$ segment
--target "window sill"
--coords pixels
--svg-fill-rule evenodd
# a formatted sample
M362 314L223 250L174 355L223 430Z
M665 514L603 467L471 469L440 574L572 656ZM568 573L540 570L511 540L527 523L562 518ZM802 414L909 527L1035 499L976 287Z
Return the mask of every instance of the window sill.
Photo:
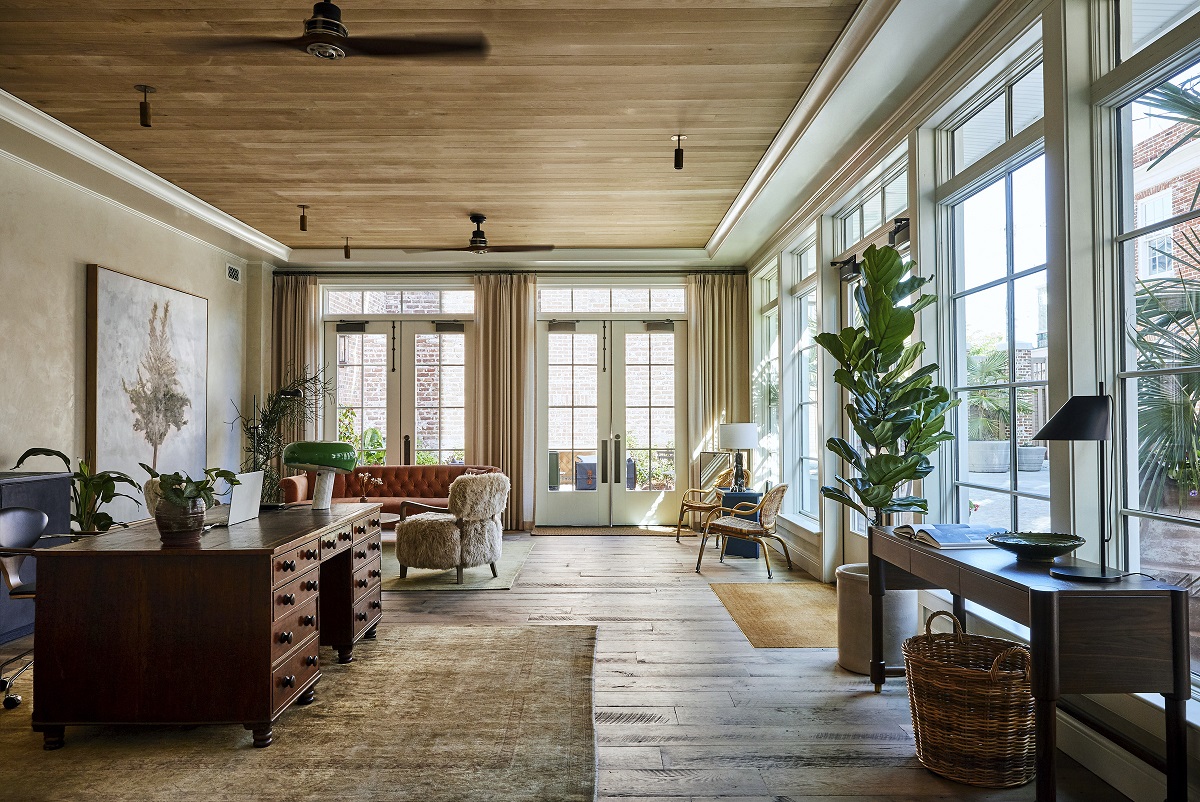
M778 517L789 526L787 527L792 530L798 530L803 533L816 537L822 532L820 521L803 513L783 513L781 512Z

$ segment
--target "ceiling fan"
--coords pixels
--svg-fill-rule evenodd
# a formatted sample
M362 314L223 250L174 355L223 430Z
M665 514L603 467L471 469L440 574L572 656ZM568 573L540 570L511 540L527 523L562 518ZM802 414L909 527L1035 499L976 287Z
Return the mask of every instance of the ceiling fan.
M554 245L498 246L489 246L485 233L480 227L486 218L483 214L473 213L468 216L471 222L475 225L475 229L472 233L468 246L463 248L427 248L405 249L405 253L446 252L468 252L476 254L501 253L515 253L549 251L554 250Z
M204 47L218 50L272 48L297 49L324 60L338 60L351 56L380 57L423 57L445 55L485 55L488 49L487 40L481 34L408 36L351 36L341 20L341 9L334 3L323 0L313 5L313 16L304 22L305 35L294 38L266 37L223 37L216 40L209 38L200 43Z

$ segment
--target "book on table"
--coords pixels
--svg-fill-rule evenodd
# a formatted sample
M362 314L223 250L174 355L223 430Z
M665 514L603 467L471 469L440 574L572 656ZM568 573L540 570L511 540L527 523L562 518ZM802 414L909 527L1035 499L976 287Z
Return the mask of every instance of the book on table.
M985 539L990 535L1009 531L1004 528L965 524L924 524L916 526L906 524L895 527L893 531L896 535L912 539L924 544L943 549L964 548L995 547Z

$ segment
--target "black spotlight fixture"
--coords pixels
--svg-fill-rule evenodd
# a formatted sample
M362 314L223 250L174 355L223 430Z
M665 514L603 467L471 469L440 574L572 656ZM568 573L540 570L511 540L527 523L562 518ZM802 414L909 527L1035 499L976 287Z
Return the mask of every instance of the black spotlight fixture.
M682 141L686 139L687 135L677 134L670 138L676 143L676 147L674 151L674 169L679 170L683 170L684 160L684 154L682 146Z
M351 258L351 250L349 244L350 237L345 237L344 258L348 260Z
M138 83L134 88L143 94L143 99L140 103L140 126L149 128L152 127L152 110L148 95L157 91L155 87Z
M310 206L303 204L299 204L298 207L301 211L300 213L299 226L301 232L308 232L308 221L306 209Z

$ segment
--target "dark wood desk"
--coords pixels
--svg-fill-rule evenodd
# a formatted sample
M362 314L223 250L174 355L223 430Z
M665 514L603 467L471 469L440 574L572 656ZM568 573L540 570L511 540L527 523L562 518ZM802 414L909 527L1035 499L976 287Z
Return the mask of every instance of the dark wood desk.
M993 548L940 550L894 535L890 528L869 528L869 584L872 597L872 648L871 679L880 691L886 677L903 671L883 664L882 599L887 589L948 589L953 595L954 613L963 620L965 599L976 602L1030 628L1031 680L1035 700L1037 767L1036 800L1046 802L1055 799L1056 704L1062 693L1161 693L1166 701L1167 802L1187 802L1186 702L1190 697L1189 632L1187 594L1184 588L1133 576L1117 583L1099 584L1065 581L1049 577L1048 564L1018 562L1010 553Z
M153 521L38 552L33 729L43 733L47 750L63 746L65 725L154 723L159 724L240 723L253 732L255 747L271 745L273 723L291 703L308 704L320 679L318 645L334 646L340 662L351 662L356 641L372 637L381 615L381 572L380 505L353 503L318 512L306 506L268 512L253 520L207 532L199 549L162 549Z

